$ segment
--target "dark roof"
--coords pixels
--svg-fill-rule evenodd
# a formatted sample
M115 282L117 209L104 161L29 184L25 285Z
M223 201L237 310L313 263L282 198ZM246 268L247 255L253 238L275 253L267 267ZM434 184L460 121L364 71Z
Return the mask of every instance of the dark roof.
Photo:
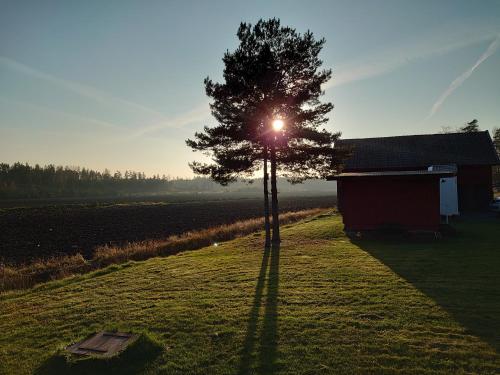
M470 133L459 133L437 134L353 139L342 139L337 142L338 146L352 149L352 154L345 162L344 167L347 170L426 168L431 165L443 165L447 164L466 165L496 165L500 162L488 131Z
M330 177L329 180L335 180L340 178L363 177L372 177L395 176L434 176L439 177L444 176L448 176L450 177L457 174L455 172L439 170L427 171L429 170L415 170L413 171L395 171L373 172L360 172L342 173L338 175Z

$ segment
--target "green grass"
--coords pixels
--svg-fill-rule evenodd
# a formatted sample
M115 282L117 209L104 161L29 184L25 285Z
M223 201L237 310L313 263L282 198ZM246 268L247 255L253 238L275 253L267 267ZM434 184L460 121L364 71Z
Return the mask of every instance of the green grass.
M425 243L365 240L353 242L343 235L340 216L323 216L305 222L284 226L282 248L263 251L261 233L197 251L110 267L90 274L41 285L31 290L6 293L0 297L0 373L11 374L43 373L62 347L94 331L116 329L150 333L164 346L161 354L145 362L137 372L156 374L341 374L378 373L383 374L500 373L500 272L499 223L491 221L473 221L457 223L458 237Z

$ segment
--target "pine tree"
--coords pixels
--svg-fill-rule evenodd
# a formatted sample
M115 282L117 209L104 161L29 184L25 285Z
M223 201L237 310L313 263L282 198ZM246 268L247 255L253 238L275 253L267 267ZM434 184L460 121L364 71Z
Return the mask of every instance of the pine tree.
M493 131L493 143L500 159L500 128L494 128ZM493 167L493 183L497 190L500 190L500 165L499 167L498 165Z
M473 119L473 120L467 123L462 127L458 130L461 132L469 133L472 132L477 132L481 129L479 129L478 121L477 119Z
M332 103L322 103L319 99L323 93L321 86L331 78L331 70L320 70L322 62L318 57L326 39L316 40L310 31L300 34L290 27L282 27L277 19L258 21L254 26L248 23L241 23L237 33L239 45L234 52L226 52L223 58L224 66L223 83L216 83L207 77L204 82L207 96L212 100L210 105L212 113L218 124L213 127L205 126L204 131L195 134L195 139L186 141L188 146L211 156L213 163L209 164L194 162L189 164L195 173L209 176L214 180L224 185L241 178L253 176L259 169L264 168L264 198L267 199L267 159L271 163L271 198L273 222L273 243L280 243L279 218L276 176L278 171L295 183L310 178L321 178L334 173L342 158L342 153L333 149L334 143L341 134L319 129L329 120L326 116L333 108ZM266 245L269 240L269 231L266 229ZM266 222L268 208L265 202Z
M500 157L500 128L494 128L493 131L493 142L497 152L499 155Z

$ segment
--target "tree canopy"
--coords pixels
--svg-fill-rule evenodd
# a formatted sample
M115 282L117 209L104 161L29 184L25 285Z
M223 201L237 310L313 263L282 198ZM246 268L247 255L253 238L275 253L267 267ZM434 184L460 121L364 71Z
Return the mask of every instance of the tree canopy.
M241 23L237 33L239 44L235 51L225 53L223 60L225 68L223 74L224 82L218 83L207 77L204 82L207 96L212 99L210 106L218 125L211 127L205 126L204 131L195 134L195 139L186 141L189 147L211 155L213 163L207 164L195 162L190 164L195 173L211 176L214 180L224 184L235 181L239 177L251 175L262 167L264 149L273 136L278 144L276 152L277 168L292 181L298 182L310 178L323 177L331 173L338 163L339 155L334 152L332 145L340 135L318 128L328 121L327 114L334 106L330 103L322 103L319 99L323 93L321 86L331 78L332 72L328 69L320 69L322 64L319 54L326 39L316 40L310 31L301 34L291 27L282 27L278 19L260 20L257 24ZM271 121L277 118L284 119L285 125L283 132L275 134L270 127Z
M463 127L459 128L459 131L468 133L471 132L477 132L481 129L479 129L479 124L477 119L473 119L472 121L466 123Z
M499 155L500 158L500 128L494 128L493 131L493 135L492 140L498 155ZM497 189L500 189L500 166L494 166L493 171L493 182Z
M500 156L500 128L494 128L493 131L493 142L497 151L497 152Z
M473 121L467 122L462 126L456 127L447 126L443 126L441 132L446 134L447 133L453 133L458 132L456 133L463 132L461 133L479 132L480 130L479 125L479 121L476 119L471 120Z

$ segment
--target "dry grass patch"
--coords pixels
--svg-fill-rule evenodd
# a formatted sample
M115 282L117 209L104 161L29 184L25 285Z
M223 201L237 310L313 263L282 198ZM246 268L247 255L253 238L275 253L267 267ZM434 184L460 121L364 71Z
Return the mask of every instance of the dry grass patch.
M50 258L36 261L25 265L15 266L0 265L0 291L29 288L39 283L63 278L73 275L84 273L114 264L118 264L133 260L144 260L152 257L172 255L184 251L199 249L217 243L226 241L258 231L262 230L264 223L264 218L255 218L202 230L187 232L180 235L171 236L162 240L149 240L131 243L124 246L104 246L96 248L91 259L86 259L80 254ZM283 213L279 218L282 225L299 221L305 218L323 213L329 210L322 208Z
M28 288L38 283L59 279L73 275L87 272L93 269L92 264L80 254L68 256L54 257L47 259L38 260L28 264L15 267L0 265L0 291L16 289L23 289Z
M131 260L143 260L157 256L171 255L183 251L197 249L233 239L261 230L264 225L264 218L258 218L249 220L239 221L232 224L220 226L203 230L189 232L179 235L171 236L164 240L154 240L131 243L125 246L119 247L102 246L96 249L92 260L101 266L105 266L111 264L122 263ZM283 225L301 220L305 218L326 212L328 210L322 209L311 209L295 212L290 212L280 215L280 223Z

